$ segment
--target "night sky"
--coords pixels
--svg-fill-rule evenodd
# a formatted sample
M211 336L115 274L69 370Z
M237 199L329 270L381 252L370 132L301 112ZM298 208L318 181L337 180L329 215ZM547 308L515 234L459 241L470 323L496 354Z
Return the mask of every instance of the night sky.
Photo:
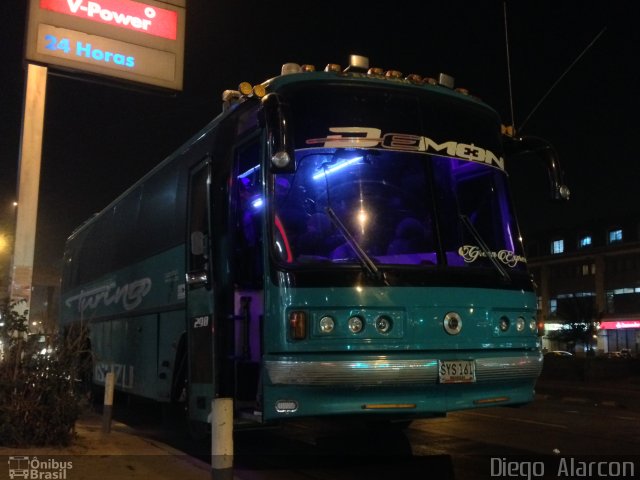
M74 227L107 204L190 137L221 111L221 91L236 88L240 81L258 83L277 74L284 62L310 63L321 69L328 63L347 64L349 53L369 56L372 66L431 76L444 72L456 77L456 86L465 87L496 109L507 123L511 123L502 0L427 2L357 2L328 0L323 2L187 0L185 91L172 95L142 92L60 76L51 68L48 83L36 252L36 265L47 265L61 258L64 241ZM633 2L509 0L507 6L515 123L518 128L540 100L580 54L584 54L524 125L523 134L543 136L556 146L573 196L569 203L558 205L547 202L545 171L534 165L509 164L522 231L526 234L550 227L640 212L638 196L640 173L637 156L639 77L637 65L639 48L638 9ZM8 222L15 197L25 71L22 55L27 0L0 1L2 80L0 95L0 228ZM604 30L596 42L584 53L585 48Z

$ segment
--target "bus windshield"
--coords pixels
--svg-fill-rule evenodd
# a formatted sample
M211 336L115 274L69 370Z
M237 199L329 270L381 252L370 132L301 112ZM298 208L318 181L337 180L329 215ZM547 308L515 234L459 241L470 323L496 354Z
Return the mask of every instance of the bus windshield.
M362 263L362 251L374 264L431 268L435 266L500 269L506 277L510 271L525 270L525 261L507 186L496 118L483 110L453 101L434 103L431 99L335 88L314 89L313 95L295 95L290 100L294 127L297 165L294 173L276 174L273 180L273 243L278 259L292 267L313 264L337 265Z
M377 265L446 265L458 267L490 266L488 255L494 256L507 268L522 268L523 258L506 186L506 176L499 170L479 164L451 158L390 151L313 149L298 152L298 168L294 174L277 174L275 181L275 244L278 255L288 263L305 264L314 262L357 263L358 258L349 237L361 247ZM330 218L333 211L339 220L338 224ZM463 218L472 226L470 231Z

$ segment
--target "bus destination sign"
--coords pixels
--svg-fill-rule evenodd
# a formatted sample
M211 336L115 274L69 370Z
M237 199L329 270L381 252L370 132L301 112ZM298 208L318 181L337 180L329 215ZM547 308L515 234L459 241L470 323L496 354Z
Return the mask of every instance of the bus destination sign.
M182 90L184 55L185 0L31 0L26 43L26 60L63 68L67 70L97 74L173 90Z

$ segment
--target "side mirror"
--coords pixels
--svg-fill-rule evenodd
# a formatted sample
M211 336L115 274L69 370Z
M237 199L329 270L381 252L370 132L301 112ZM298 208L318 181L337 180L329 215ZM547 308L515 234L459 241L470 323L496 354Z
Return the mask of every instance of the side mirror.
M266 124L268 140L271 169L274 173L291 173L295 172L296 168L295 156L293 142L293 134L292 125L290 121L290 112L288 106L275 92L267 95L262 99L264 118Z
M506 137L510 139L505 144L505 149L508 156L512 157L516 157L524 155L532 155L545 163L550 184L550 192L552 200L559 201L567 201L570 197L570 188L564 183L563 174L559 162L559 157L554 147L547 141L539 137L531 136L523 137Z

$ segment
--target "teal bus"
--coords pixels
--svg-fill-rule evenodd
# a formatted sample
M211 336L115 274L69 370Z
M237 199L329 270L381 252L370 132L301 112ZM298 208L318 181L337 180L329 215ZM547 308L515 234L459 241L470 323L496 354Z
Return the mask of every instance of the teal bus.
M205 427L213 398L233 398L235 413L264 423L299 417L354 416L370 420L425 418L456 410L531 403L542 363L536 318L536 294L527 266L505 171L505 153L534 152L547 160L554 195L564 195L558 164L549 147L533 139L504 136L498 113L464 89L454 89L452 77L426 78L368 67L367 58L353 55L347 69L331 63L322 72L309 65L285 64L280 75L254 86L247 83L223 93L223 113L101 211L72 232L65 246L61 301L61 326L77 323L88 326L93 360L93 384L103 385L106 372L115 372L117 390L186 407L190 421Z

